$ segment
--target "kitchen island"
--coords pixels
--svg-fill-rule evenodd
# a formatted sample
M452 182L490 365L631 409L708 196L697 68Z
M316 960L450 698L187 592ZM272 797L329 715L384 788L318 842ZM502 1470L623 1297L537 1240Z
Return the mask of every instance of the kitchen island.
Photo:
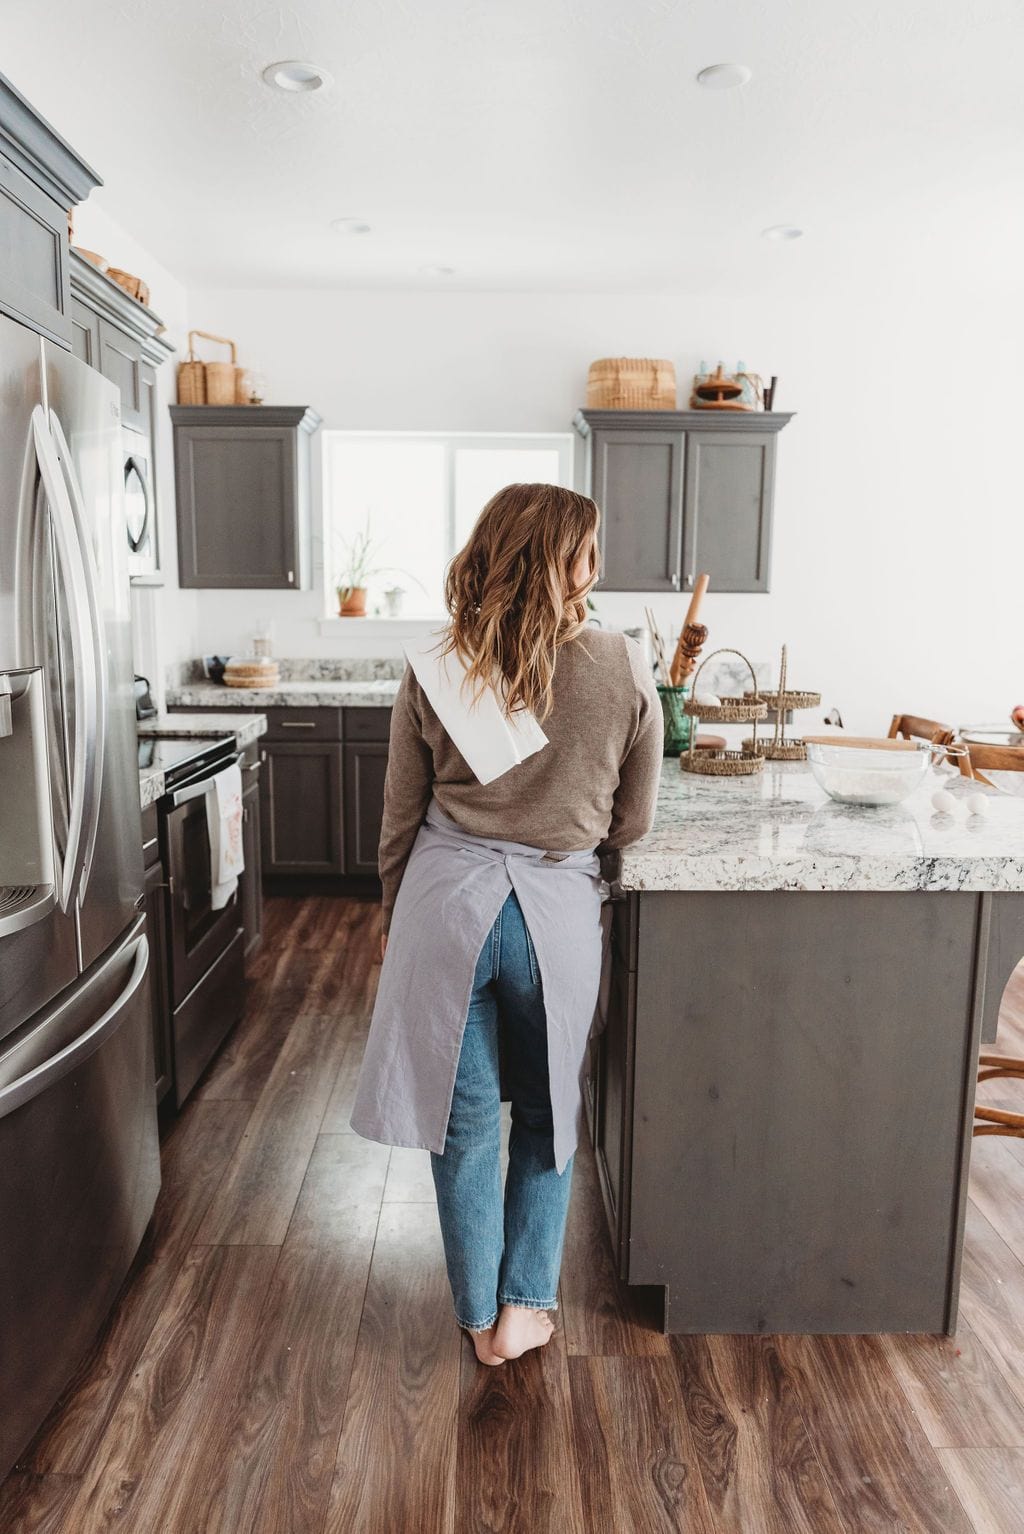
M624 853L613 923L611 1000L606 1028L592 1044L587 1105L620 1276L629 1283L664 1286L666 1332L952 1332L955 1328L977 1057L981 1038L992 1035L1004 985L1024 952L1024 801L985 789L988 815L966 817L961 802L977 786L943 778L960 803L954 815L932 811L934 780L902 804L880 809L846 807L829 801L804 764L770 764L756 777L727 779L694 777L665 762L657 818L649 836Z

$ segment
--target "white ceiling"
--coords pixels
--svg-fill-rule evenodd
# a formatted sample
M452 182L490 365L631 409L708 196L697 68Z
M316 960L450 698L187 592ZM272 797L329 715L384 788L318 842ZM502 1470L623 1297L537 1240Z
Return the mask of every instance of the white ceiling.
M791 283L848 280L862 262L912 273L916 260L947 262L952 280L1015 279L1024 259L1024 5L1018 0L303 0L291 5L202 0L4 0L0 68L103 175L102 205L188 284L232 287L291 286L701 292L738 284L772 262ZM333 87L309 96L274 93L259 78L265 64L281 58L311 59L333 73ZM711 93L694 84L699 68L725 59L748 63L754 79L739 90ZM792 222L808 231L799 243L776 247L759 238L762 227ZM370 223L366 236L338 235L329 221L348 215ZM456 268L449 278L422 274L432 263Z

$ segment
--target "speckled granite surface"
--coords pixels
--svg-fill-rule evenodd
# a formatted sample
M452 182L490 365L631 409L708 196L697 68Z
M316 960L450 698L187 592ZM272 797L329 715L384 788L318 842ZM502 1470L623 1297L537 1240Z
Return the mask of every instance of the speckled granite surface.
M265 715L258 713L243 715L204 710L196 713L164 714L137 723L139 737L167 737L202 738L233 734L240 748L247 746L267 732L267 721Z
M924 787L901 804L880 808L847 807L829 799L804 763L767 764L762 773L746 778L700 778L681 772L676 757L665 760L656 821L649 835L622 854L622 885L630 890L911 890L1024 891L1024 800L947 775L930 775ZM956 813L937 814L930 799L938 786L948 788L959 802ZM988 815L968 818L961 805L967 794L981 792L988 800Z
M155 803L164 793L164 772L159 768L143 768L139 770L140 790L140 803L143 810Z
M343 657L321 658L275 657L282 681L308 680L317 681L372 681L401 679L405 664L404 657ZM167 687L174 688L188 687L207 681L200 660L192 660L169 667L166 675Z
M166 698L168 704L175 707L196 708L212 707L236 709L299 706L366 706L391 707L399 684L397 679L361 680L330 680L318 679L286 680L282 678L274 687L247 689L220 686L204 681L167 689Z

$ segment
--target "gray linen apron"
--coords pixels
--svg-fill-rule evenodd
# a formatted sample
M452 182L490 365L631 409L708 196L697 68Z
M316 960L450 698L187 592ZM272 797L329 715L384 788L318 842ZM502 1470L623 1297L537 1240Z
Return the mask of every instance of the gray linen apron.
M556 1170L561 1174L576 1147L582 1125L584 1072L589 1038L604 1022L598 1006L603 957L607 961L610 907L601 908L609 893L595 851L556 852L464 832L432 799L414 843L398 891L350 1124L354 1131L367 1139L443 1152L461 1046L479 953L511 889L518 897L538 961L545 1006Z

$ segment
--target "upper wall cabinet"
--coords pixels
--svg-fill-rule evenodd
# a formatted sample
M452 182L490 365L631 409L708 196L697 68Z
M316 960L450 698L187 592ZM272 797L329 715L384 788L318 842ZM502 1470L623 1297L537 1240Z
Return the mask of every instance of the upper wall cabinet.
M709 571L714 591L765 592L769 587L776 436L792 417L786 413L581 410L574 423L584 445L584 488L601 506L602 588L608 590L670 591L691 590L698 571Z
M68 211L85 198L101 180L4 77L0 75L0 310L66 348L72 341L68 247Z
M301 589L309 585L311 439L321 419L310 407L258 406L171 406L174 435L180 585L184 587Z
M73 249L70 253L72 352L117 385L121 399L122 447L129 571L134 584L162 583L160 526L163 513L158 494L157 455L162 450L159 428L156 369L173 354L173 347L162 337L163 323L156 314L131 296Z

